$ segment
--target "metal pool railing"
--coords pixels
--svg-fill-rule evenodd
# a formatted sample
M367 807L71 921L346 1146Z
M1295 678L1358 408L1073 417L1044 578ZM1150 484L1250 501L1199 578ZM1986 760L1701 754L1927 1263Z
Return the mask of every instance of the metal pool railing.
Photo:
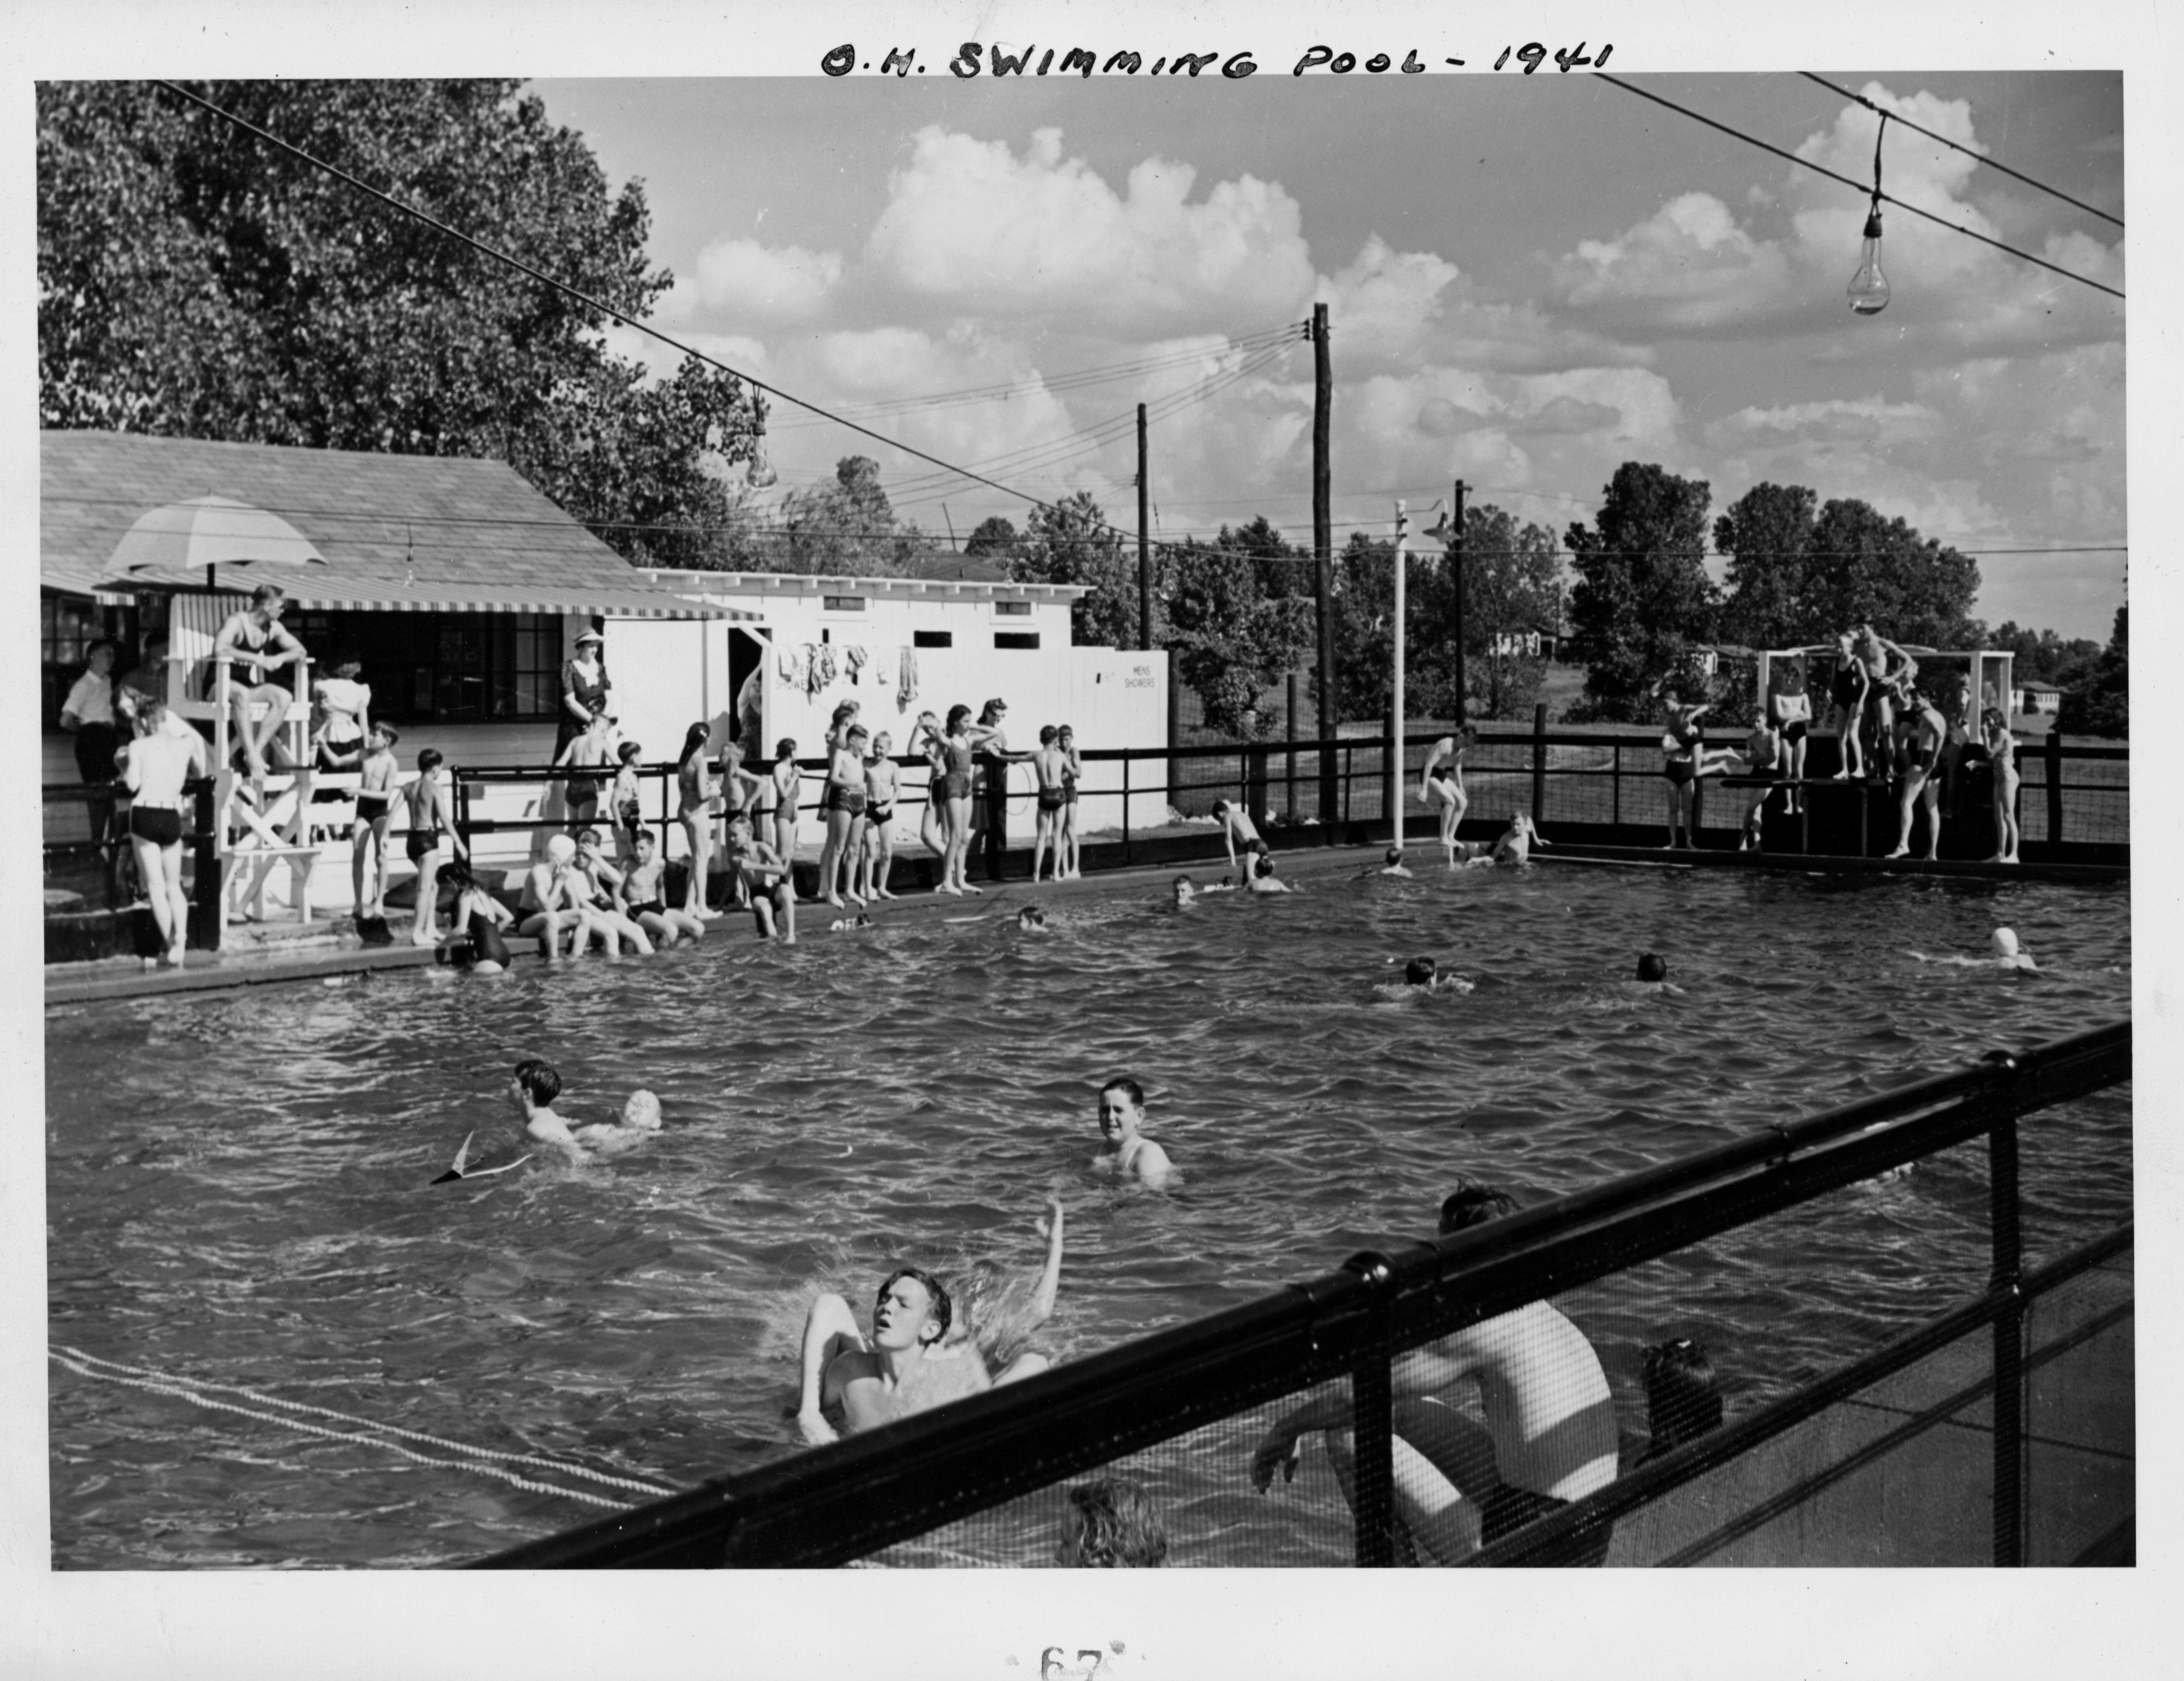
M1938 1561L2042 1562L2059 1543L2033 1530L2032 1483L2049 1484L2054 1426L2027 1411L2053 1405L2032 1373L2129 1316L2128 1300L2028 1349L2036 1316L2131 1250L2129 1224L2027 1268L2026 1221L2069 1187L2020 1192L2020 1120L2129 1080L2132 1030L2126 1021L2017 1055L1997 1053L1969 1067L1800 1120L1766 1123L1730 1142L1438 1240L1354 1257L1340 1270L933 1411L699 1487L481 1561L486 1567L833 1566L853 1561L1031 1562L1052 1546L1061 1478L1163 1452L1217 1458L1236 1489L1205 1527L1229 1538L1293 1527L1310 1516L1297 1501L1254 1505L1245 1477L1257 1408L1328 1385L1346 1386L1351 1419L1348 1550L1359 1566L1388 1566L1413 1545L1397 1521L1390 1366L1406 1350L1551 1298L1623 1285L1777 1222L1806 1221L1823 1234L1841 1218L1838 1200L1917 1163L1964 1233L1954 1262L1965 1289L1910 1330L1878 1339L1869 1301L1844 1305L1864 1350L1828 1370L1801 1373L1760 1405L1488 1545L1470 1561L1492 1566L1551 1558L1702 1478L1797 1446L1798 1432L1856 1409L1863 1435L1759 1493L1716 1484L1705 1535L1648 1541L1655 1561L1685 1561L1717 1551L1912 1441L1932 1451L1874 1530L1915 1528L1919 1505L1977 1513L1986 1533ZM1914 1289L1925 1300L1955 1276L1923 1259L1897 1280L1877 1245L1858 1257L1867 1293ZM1691 1295L1769 1282L1718 1256L1682 1283ZM1801 1303L1823 1280L1798 1274L1774 1281ZM1914 1378L1944 1393L1938 1404L1889 1389ZM966 1524L995 1545L986 1557L961 1544ZM1970 1208L1985 1205L1986 1243L1971 1242ZM1984 1353L1968 1355L1964 1339L1985 1331ZM2042 1495L2042 1523L2053 1527L2054 1498Z

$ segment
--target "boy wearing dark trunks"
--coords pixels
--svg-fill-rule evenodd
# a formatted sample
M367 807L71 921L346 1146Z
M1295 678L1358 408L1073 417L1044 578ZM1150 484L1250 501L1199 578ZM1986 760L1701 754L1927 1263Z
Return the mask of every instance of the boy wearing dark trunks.
M777 850L754 838L748 812L732 819L727 829L727 862L745 885L760 938L780 938L783 944L795 944L795 900L788 867Z
M387 838L399 766L392 749L398 739L398 732L384 723L373 725L361 765L353 836L352 879L357 920L385 920L384 898L387 877ZM368 878L375 886L369 898L365 890Z
M664 899L665 860L660 857L652 832L641 827L636 832L627 869L621 877L622 912L662 946L673 945L681 938L702 939L705 930L705 921L687 912L668 907Z
M410 824L404 850L418 871L415 919L411 942L422 947L437 944L435 926L438 870L451 845L454 856L467 859L467 845L455 830L452 800L438 774L444 756L436 749L426 748L418 756L419 776L406 792Z
M882 731L872 739L872 753L864 767L866 807L863 840L858 849L859 886L864 900L894 898L887 883L891 871L893 844L891 826L897 792L897 770L891 755L891 736Z
M618 767L610 797L610 822L624 848L633 851L636 837L644 828L639 796L638 765L642 750L639 743L625 741L616 749Z
M169 711L163 699L149 699L138 709L133 726L137 734L124 751L121 780L132 797L126 829L155 924L164 947L164 965L181 966L187 933L189 904L181 880L184 786L189 779L206 773L203 739L192 728L179 735L164 728Z
M1782 762L1788 813L1795 815L1803 806L1802 781L1804 775L1807 742L1813 720L1813 699L1808 689L1808 656L1802 650L1795 656L1770 701L1771 716L1780 731L1783 752Z
M1037 790L1033 882L1040 880L1044 858L1050 843L1054 854L1054 880L1063 879L1065 862L1061 831L1067 797L1061 780L1067 766L1067 758L1056 744L1060 731L1050 724L1039 731L1039 749L1031 756Z
M839 909L844 904L838 888L842 878L848 880L850 899L862 907L867 901L855 891L855 866L861 843L866 804L864 761L870 737L862 725L850 725L831 751L828 771L819 805L827 827L818 864L818 898Z
M1885 856L1894 859L1909 856L1915 806L1923 803L1930 825L1925 859L1931 861L1937 857L1939 833L1938 787L1935 774L1947 726L1942 715L1915 687L1906 682L1895 697L1901 708L1904 751L1899 776L1899 828L1896 848Z
M1753 727L1745 740L1746 774L1759 782L1743 820L1739 850L1751 849L1761 846L1764 808L1782 777L1783 738L1763 712L1755 717Z

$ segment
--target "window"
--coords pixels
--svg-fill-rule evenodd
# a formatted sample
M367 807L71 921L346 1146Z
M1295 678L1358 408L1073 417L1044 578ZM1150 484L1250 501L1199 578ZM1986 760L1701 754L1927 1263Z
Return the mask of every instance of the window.
M1037 632L995 632L994 640L996 649L1038 649L1040 645L1040 635Z
M1022 617L1031 616L1032 604L1028 600L996 600L994 604L995 615L999 616Z
M87 598L55 594L41 595L41 719L47 728L55 725L69 692L85 669L90 643L104 637L120 643L113 677L116 681L134 665L131 637L124 621L127 610L102 607Z
M398 724L549 721L558 715L563 624L558 614L321 611L290 609L283 621L312 655L315 673L325 673L332 659L347 652L362 664L361 678L372 690L371 716ZM616 669L610 648L606 664L610 676Z
M866 598L860 596L838 595L824 595L822 598L822 610L829 612L862 613L866 610Z
M917 631L913 632L913 647L919 648L944 648L952 647L952 632Z

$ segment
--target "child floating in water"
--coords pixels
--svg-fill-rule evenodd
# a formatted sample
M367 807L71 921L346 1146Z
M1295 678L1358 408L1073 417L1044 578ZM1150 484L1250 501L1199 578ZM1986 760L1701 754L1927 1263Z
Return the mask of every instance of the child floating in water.
M2030 971L2036 971L2036 966L2030 955L2020 951L2018 940L2013 930L2002 927L1993 932L1991 943L1995 956L1994 960L1999 966Z

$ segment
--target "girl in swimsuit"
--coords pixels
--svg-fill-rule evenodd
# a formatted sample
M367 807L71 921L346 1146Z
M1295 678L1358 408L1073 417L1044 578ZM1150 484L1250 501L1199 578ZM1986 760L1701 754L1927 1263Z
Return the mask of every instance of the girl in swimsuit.
M844 902L838 891L838 877L847 877L850 898L861 907L868 901L856 891L856 866L865 823L866 797L864 758L868 738L863 726L850 724L831 754L827 782L821 804L827 829L818 866L817 896L839 909Z
M920 840L935 857L944 862L948 849L947 807L942 787L946 768L938 715L929 711L920 714L911 739L911 751L922 754L928 764L928 797L921 825Z
M1457 735L1443 738L1435 744L1422 771L1420 799L1441 806L1439 840L1451 865L1456 861L1457 832L1469 800L1462 780L1462 754L1475 743L1476 732L1467 724ZM1446 760L1447 769L1436 776L1436 771Z
M678 813L690 849L689 876L683 909L686 914L703 921L714 916L706 903L710 874L711 828L715 793L705 754L710 735L710 725L702 721L689 726L677 772L680 810Z
M1072 727L1066 724L1058 728L1056 744L1064 756L1061 776L1063 799L1057 848L1057 867L1065 879L1075 879L1082 876L1078 823L1079 788L1083 776L1083 764L1078 752ZM1061 860L1067 859L1066 869Z
M1794 659L1771 700L1772 719L1779 728L1785 753L1783 768L1788 782L1786 790L1788 813L1794 815L1802 808L1802 782L1804 772L1806 743L1813 716L1812 699L1808 691L1808 656L1801 651Z
M1997 850L1987 861L2018 864L2020 832L2015 809L2020 778L2014 758L2015 743L2006 716L1997 709L1989 707L1981 715L1986 747L1992 765L1994 823Z
M942 882L935 890L956 895L983 891L970 885L965 877L970 832L972 762L977 746L994 732L970 723L971 708L960 704L950 708L945 732L938 740L940 796L946 802L945 830L948 842Z
M1666 849L1696 845L1695 806L1697 782L1702 776L1720 772L1737 755L1726 749L1711 756L1704 745L1702 716L1710 710L1710 703L1685 707L1673 690L1661 692L1665 731L1662 738L1671 839Z
M783 738L778 743L771 779L774 795L773 818L773 849L783 866L793 866L798 826L801 772L795 761L797 744L794 738ZM793 882L788 890L794 897Z
M1864 667L1852 652L1852 634L1846 631L1837 637L1837 666L1830 684L1831 722L1840 733L1841 763L1832 779L1843 780L1863 777L1860 732L1867 687Z
M866 899L895 897L887 887L892 864L891 820L897 793L896 766L891 756L892 739L884 731L872 739L872 756L865 761L864 771L867 807L863 844L859 850L860 887Z

